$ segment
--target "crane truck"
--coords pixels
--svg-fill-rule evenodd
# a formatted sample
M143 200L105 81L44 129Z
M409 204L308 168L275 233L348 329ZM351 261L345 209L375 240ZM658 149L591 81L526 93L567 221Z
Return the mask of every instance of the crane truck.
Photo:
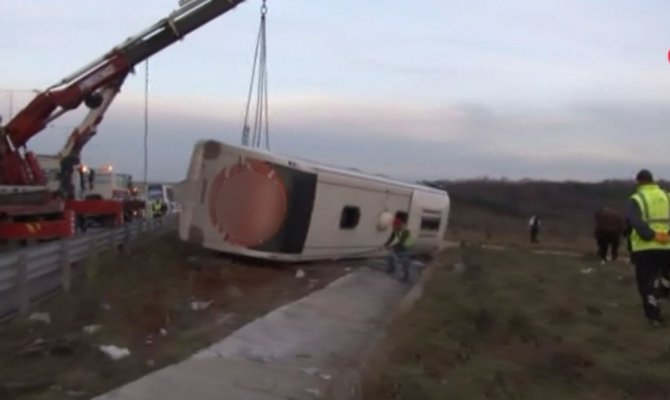
M134 183L131 175L126 173L120 173L110 164L104 165L98 168L93 168L81 163L75 170L72 176L71 189L75 200L87 200L91 204L98 205L93 210L98 209L97 213L77 215L77 225L83 232L90 224L102 227L116 225L119 221L118 211L109 212L104 210L100 211L102 204L116 205L119 201L123 207L123 222L131 221L142 217L146 208L146 202L138 198L138 187ZM58 156L37 154L37 159L46 176L47 186L51 191L55 192L59 190L61 184L60 179L61 173L60 160ZM114 200L114 202L103 203L90 200Z
M234 8L246 0L180 0L178 8L163 19L111 49L108 53L97 59L40 93L4 125L0 125L0 240L34 240L60 238L74 235L76 231L76 221L87 215L112 215L117 223L123 220L123 205L120 201L104 199L76 199L72 176L80 161L80 154L86 144L96 133L105 113L120 90L128 74L133 72L135 66L180 40L190 33ZM83 105L89 108L86 116L70 135L66 144L57 156L60 167L58 191L50 189L36 156L26 147L30 139L45 130L48 124L68 112L78 108Z

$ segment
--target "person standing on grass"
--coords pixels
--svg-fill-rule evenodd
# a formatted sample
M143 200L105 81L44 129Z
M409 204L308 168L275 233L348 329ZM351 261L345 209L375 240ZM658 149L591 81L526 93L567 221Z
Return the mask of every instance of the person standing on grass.
M611 256L609 260L614 261L618 258L618 253L621 237L624 236L625 226L623 217L615 210L604 206L595 213L595 226L594 235L597 243L598 251L598 255L602 265L608 261L608 249Z
M670 198L667 192L658 186L654 181L651 172L647 170L642 170L636 175L637 191L631 196L628 208L627 217L632 229L630 234L631 260L635 266L635 271L638 290L642 300L644 315L654 327L663 322L658 298L666 297L670 283L667 278L670 265L670 239L668 234L670 230Z
M540 217L538 215L534 215L530 218L529 222L530 238L531 243L539 243L538 237L541 223L540 221Z
M411 263L411 249L413 245L413 239L411 233L407 228L405 219L399 216L395 218L393 225L393 229L390 236L384 245L384 247L389 248L390 252L388 256L388 267L387 272L391 274L395 272L398 263L401 265L403 274L401 280L403 282L409 282L409 278Z

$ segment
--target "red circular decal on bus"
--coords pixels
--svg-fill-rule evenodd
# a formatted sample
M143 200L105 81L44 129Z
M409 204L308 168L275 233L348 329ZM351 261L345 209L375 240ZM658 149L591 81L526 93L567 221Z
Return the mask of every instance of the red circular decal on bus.
M227 242L246 247L252 247L261 244L276 234L283 222L286 213L287 203L285 187L274 169L264 162L250 159L245 162L232 165L222 170L214 180L208 197L210 218L213 224Z

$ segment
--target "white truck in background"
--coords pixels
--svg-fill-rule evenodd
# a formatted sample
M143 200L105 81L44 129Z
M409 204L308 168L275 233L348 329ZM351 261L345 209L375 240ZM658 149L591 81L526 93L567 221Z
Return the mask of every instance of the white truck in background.
M138 188L134 185L131 174L117 173L110 164L93 170L85 165L81 165L72 172L72 183L74 190L74 199L79 200L113 200L122 202L125 222L142 217L145 209L145 202L138 198ZM53 191L59 190L60 186L59 174L61 170L59 157L51 155L37 155L37 160L45 174L48 188ZM103 223L100 216L91 215L89 219L94 222Z

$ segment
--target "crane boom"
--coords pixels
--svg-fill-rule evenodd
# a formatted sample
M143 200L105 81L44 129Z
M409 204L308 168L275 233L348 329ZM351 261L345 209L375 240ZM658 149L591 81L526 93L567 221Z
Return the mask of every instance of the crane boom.
M94 132L90 132L102 120L102 115L114 96L104 103L105 94L119 89L124 78L133 70L134 66L180 40L188 34L234 8L245 0L193 0L184 4L165 18L138 34L131 37L104 55L39 94L4 126L0 127L0 185L34 185L43 183L43 176L31 153L21 154L20 149L24 148L30 139L46 128L47 124L69 111L78 108L83 101L92 110L87 118L92 126L86 125L86 120L73 132L74 136L78 131L82 141L70 144L65 148L80 149ZM104 109L95 111L102 105Z

